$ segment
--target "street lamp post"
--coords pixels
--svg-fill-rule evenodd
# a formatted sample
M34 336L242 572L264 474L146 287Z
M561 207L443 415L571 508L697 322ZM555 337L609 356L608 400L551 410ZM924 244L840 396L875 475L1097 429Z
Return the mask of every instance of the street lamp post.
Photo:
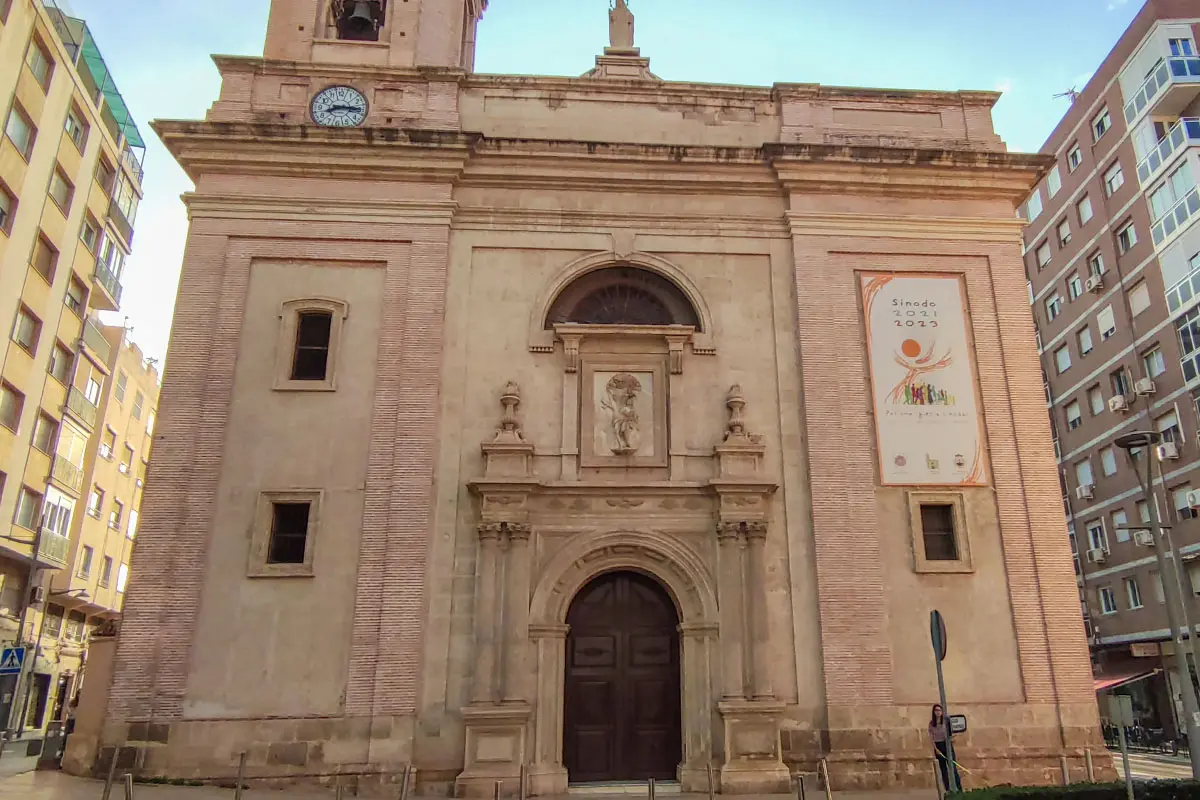
M1189 753L1193 778L1200 780L1200 712L1183 641L1182 604L1177 581L1164 578L1163 583L1168 619L1175 645L1174 652L1176 667L1179 672ZM1126 452L1147 502L1154 545L1160 576L1170 576L1155 498L1152 491L1152 470L1153 446L1162 439L1159 433L1151 431L1136 431L1115 438L1115 444ZM1133 450L1142 450L1146 463L1144 474L1139 470Z

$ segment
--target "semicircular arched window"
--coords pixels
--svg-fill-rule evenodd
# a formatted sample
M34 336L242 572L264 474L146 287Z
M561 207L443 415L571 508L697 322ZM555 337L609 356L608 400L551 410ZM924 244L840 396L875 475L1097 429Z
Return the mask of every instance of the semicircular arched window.
M599 269L585 274L566 287L552 305L545 324L547 329L562 323L602 325L690 325L700 330L698 315L685 294L671 281L653 272L635 267L619 266Z

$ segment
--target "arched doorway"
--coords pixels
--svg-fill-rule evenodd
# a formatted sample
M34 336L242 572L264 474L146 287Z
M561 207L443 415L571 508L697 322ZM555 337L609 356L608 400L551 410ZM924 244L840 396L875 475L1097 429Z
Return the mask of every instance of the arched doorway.
M564 761L570 782L673 779L681 759L680 678L678 614L671 598L657 582L639 573L623 571L603 574L584 586L573 600L567 615L564 727L563 732Z

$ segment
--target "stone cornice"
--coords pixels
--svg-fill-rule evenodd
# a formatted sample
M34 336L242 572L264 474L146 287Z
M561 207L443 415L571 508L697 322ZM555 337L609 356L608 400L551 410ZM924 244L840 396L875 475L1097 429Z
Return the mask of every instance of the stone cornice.
M310 222L311 221L376 224L400 222L417 225L448 225L455 214L456 204L452 201L416 200L382 200L364 196L349 205L343 201L315 201L307 199L299 204L294 197L202 194L192 192L182 196L190 219L203 218Z
M224 55L213 55L212 60L223 75L240 73L269 74L330 79L342 78L348 81L370 80L384 82L417 82L432 81L459 82L468 75L462 68L376 66L364 64L345 65L317 62L266 59L259 57Z
M793 235L866 238L878 237L920 239L988 241L1009 244L1019 241L1025 222L1016 218L967 218L894 216L826 213L787 212L786 219Z
M636 208L623 211L588 209L551 208L545 209L490 206L459 206L454 216L453 226L458 229L490 230L497 229L510 230L593 231L599 228L633 226L645 231L660 231L665 233L729 237L776 238L789 236L789 230L782 216L739 216L733 213L717 215L656 213Z

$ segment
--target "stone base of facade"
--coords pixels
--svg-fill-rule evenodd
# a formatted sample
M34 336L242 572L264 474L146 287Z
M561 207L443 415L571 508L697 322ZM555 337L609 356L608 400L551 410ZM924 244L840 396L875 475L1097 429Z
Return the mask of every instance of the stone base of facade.
M466 729L465 742L465 769L455 780L454 793L456 797L493 797L498 782L502 795L519 795L522 766L526 761L526 732L531 710L528 704L518 702L495 705L480 705L464 707L461 711Z
M724 724L724 763L720 770L719 790L725 794L762 794L785 793L789 791L791 780L789 769L783 762L780 729L780 720L786 705L772 700L728 700L717 704Z

